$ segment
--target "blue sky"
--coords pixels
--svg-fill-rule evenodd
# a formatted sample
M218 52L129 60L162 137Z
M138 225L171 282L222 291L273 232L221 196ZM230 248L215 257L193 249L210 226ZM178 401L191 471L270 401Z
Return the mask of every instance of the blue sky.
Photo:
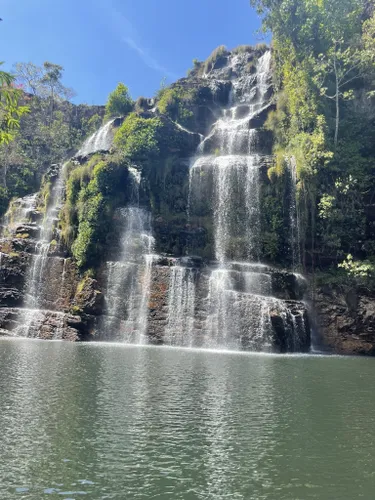
M0 0L0 15L3 19L0 28L1 60L5 61L6 69L10 69L13 63L31 61L39 65L47 60L60 64L65 68L64 83L73 88L77 94L75 101L101 105L120 80L129 86L133 98L143 95L147 97L153 96L165 76L169 83L185 75L194 58L204 60L216 46L223 44L230 48L243 44L259 43L261 37L256 32L261 22L249 5L250 0L23 0Z

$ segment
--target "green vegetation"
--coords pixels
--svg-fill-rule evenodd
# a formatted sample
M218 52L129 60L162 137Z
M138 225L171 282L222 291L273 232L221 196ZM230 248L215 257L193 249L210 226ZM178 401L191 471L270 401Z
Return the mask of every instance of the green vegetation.
M11 142L14 141L20 128L21 120L29 111L29 107L23 102L23 92L15 86L15 80L14 76L4 71L0 71L0 166L2 166L2 174L3 181L0 187L0 216L6 212L10 200L12 196L13 192L17 192L24 187L23 181L20 177L20 169L18 165L13 169L9 169L11 158L7 151L12 150ZM25 180L29 177L30 172L27 168L23 175ZM21 158L18 156L18 164Z
M173 120L186 127L192 126L194 119L194 114L191 108L192 108L196 98L197 93L195 89L187 89L179 85L175 85L165 89L160 92L157 106L159 111Z
M61 219L62 235L65 243L70 247L79 267L84 268L88 266L97 264L104 251L107 236L110 230L114 211L119 205L125 203L126 199L128 174L127 163L113 157L105 161L97 154L88 164L78 167L70 172L67 183L66 201Z
M348 275L358 281L362 284L373 281L375 274L375 262L370 260L364 261L354 261L353 256L349 254L345 260L337 267L344 269Z
M202 70L203 70L204 62L202 62L197 59L193 59L193 68L189 69L187 75L188 77L192 76L196 76L201 74Z
M61 217L62 233L63 240L68 247L71 247L77 235L78 227L78 209L77 205L80 192L90 181L94 167L102 159L101 155L95 155L90 158L89 162L81 166L76 167L72 164L68 166L68 173L66 181L66 198Z
M257 43L253 49L255 54L257 58L261 57L269 48L269 46L265 43Z
M308 0L250 0L263 17L264 31L272 31L276 89L277 93L276 110L269 115L266 127L273 132L275 140L275 163L268 173L274 183L281 183L287 169L296 169L298 186L298 207L301 217L304 264L312 269L338 266L349 255L353 255L353 262L369 262L375 254L374 243L375 229L372 215L373 197L373 177L375 170L374 124L375 68L375 31L374 2L365 0L321 0L312 2ZM341 268L349 273L348 265Z
M217 62L225 56L229 54L229 52L225 46L221 45L215 49L207 59L204 64L204 73L206 73L212 70Z
M14 87L14 77L8 73L0 70L0 145L5 143L7 144L14 139L16 131L20 128L20 120L23 115L29 111L28 107L20 105L20 101L23 93L18 89Z
M160 153L159 140L163 126L162 121L158 117L147 119L140 116L135 113L131 113L124 121L122 125L115 134L115 146L122 151L125 156L132 160L144 160L151 157L155 157Z
M260 43L254 46L250 45L242 45L238 46L231 50L231 53L235 55L238 54L242 54L247 53L253 55L257 58L261 57L269 48L269 46L265 43Z
M123 123L116 132L114 140L115 146L119 154L131 162L148 164L156 159L160 156L163 158L169 154L169 152L177 151L185 147L184 134L172 123L164 117L156 117L152 115L149 117L145 117L134 112L127 116Z
M7 102L18 110L12 119L11 131L3 118L1 134L6 134L7 139L0 142L0 215L4 214L11 199L37 191L40 187L43 176L53 164L61 163L79 147L85 137L95 129L102 118L103 110L99 107L91 107L84 105L75 106L67 100L75 93L62 83L63 70L61 66L47 62L40 67L30 63L17 63L14 67L13 75L1 84L1 92L0 108L4 109ZM19 120L20 129L16 135ZM0 117L5 116L0 109Z
M139 97L136 102L134 108L136 113L140 113L148 111L149 107L149 101L147 98L143 97Z
M253 46L249 45L240 45L231 50L232 54L233 54L252 53L254 50Z
M119 83L114 91L110 93L106 106L106 118L108 119L112 117L119 116L125 116L132 110L134 106L134 102L130 96L128 87L123 84L124 83Z
M102 124L103 118L97 113L93 115L87 120L87 124L84 124L84 127L87 131L87 135L92 135L93 133L99 129Z

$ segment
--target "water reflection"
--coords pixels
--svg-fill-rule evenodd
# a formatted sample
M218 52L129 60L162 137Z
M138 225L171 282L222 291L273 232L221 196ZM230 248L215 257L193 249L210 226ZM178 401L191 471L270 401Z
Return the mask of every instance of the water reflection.
M78 498L84 494L91 499L224 499L263 500L371 498L375 463L374 401L369 383L375 372L373 360L329 358L245 356L177 350L16 341L0 341L0 361L2 368L0 383L0 445L2 461L0 468L0 498Z

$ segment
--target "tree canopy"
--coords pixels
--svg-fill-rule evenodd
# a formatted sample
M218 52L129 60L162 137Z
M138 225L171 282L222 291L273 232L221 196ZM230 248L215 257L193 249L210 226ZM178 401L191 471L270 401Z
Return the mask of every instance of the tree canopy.
M375 248L368 243L374 237L372 221L366 216L366 207L372 203L375 166L373 141L375 137L375 63L375 33L374 0L249 0L263 18L263 31L272 33L276 94L276 111L271 113L266 125L275 135L275 165L269 170L270 177L280 176L291 164L296 165L299 199L299 209L303 227L303 240L310 245L308 260L314 264L322 255L329 256L332 261L341 262L348 254L355 258L375 258Z
M122 83L119 83L114 91L110 93L106 106L106 117L108 118L116 116L125 116L133 109L134 103L129 93L128 87Z
M0 70L0 144L7 143L14 139L16 133L20 126L20 120L23 115L28 112L28 107L20 104L20 102L22 95L22 91L15 87L14 82L14 77L10 74Z

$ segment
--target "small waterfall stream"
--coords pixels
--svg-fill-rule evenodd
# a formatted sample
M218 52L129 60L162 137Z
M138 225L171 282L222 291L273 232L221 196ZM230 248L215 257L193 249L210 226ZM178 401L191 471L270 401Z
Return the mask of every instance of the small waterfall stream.
M117 213L121 234L121 252L118 261L107 262L107 283L105 296L106 304L106 311L101 323L100 329L102 337L110 336L111 340L115 338L125 343L146 344L148 309L153 259L154 240L151 228L151 214L138 206L139 198L140 173L135 169L129 169L133 182L132 197L131 204L125 208L118 209Z
M4 227L11 231L18 228L16 227L21 224L26 224L30 222L31 215L36 209L38 194L36 193L15 200L11 202L10 206L4 217Z
M67 163L61 166L51 191L51 200L48 207L40 229L40 234L35 247L35 253L32 257L31 265L29 267L26 279L25 290L25 299L24 306L21 310L20 326L17 330L17 335L29 337L37 334L44 316L41 309L44 290L43 280L46 272L46 265L48 261L48 254L54 234L55 226L58 220L58 216L62 205L65 185L65 171ZM61 314L61 328L57 327L55 335L55 338L60 338L63 325L63 314ZM59 316L57 312L55 316Z
M300 224L298 207L297 202L297 167L295 158L289 158L288 163L290 179L290 191L289 195L290 201L289 213L290 233L290 244L292 255L293 270L298 271L301 265L300 234Z
M113 124L117 118L113 118L106 123L90 136L86 140L83 144L81 148L76 155L78 157L82 157L101 151L108 151L111 147L113 139Z
M195 277L195 270L177 265L172 268L169 288L168 307L168 316L167 325L165 331L165 342L170 345L176 345L190 347L194 345L195 302L196 298Z

